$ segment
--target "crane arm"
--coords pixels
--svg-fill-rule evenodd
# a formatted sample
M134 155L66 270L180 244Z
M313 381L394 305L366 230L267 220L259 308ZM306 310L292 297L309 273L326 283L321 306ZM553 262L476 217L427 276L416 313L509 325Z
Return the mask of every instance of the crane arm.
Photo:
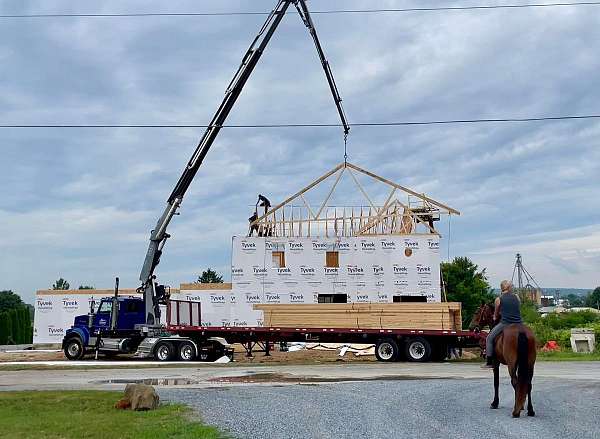
M345 137L350 129L345 117L340 98L332 73L319 41L307 7L304 0L278 0L277 4L269 15L244 56L240 65L227 88L224 98L212 119L167 201L167 205L151 233L149 247L140 274L141 287L137 290L143 293L146 313L146 324L151 325L157 324L160 313L159 304L163 303L166 296L164 286L159 285L155 282L154 270L159 263L163 247L170 236L167 232L167 228L172 219L176 214L185 194L203 161L215 140L269 42L291 4L294 4L313 38L320 59L343 124Z
M340 95L328 61L325 56L323 49L321 45L313 22L310 13L304 0L299 0L295 2L295 6L299 14L312 37L330 89L333 98L339 114L343 127L345 136L349 134L350 128L342 104L342 99Z

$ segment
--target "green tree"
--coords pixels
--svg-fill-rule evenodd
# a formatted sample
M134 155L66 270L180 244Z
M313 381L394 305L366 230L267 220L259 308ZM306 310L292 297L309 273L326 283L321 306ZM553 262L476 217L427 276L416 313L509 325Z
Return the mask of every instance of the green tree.
M29 310L26 305L20 309L21 314L22 326L22 343L32 343L33 331L32 323Z
M25 305L19 295L10 290L4 290L0 292L0 313L2 313L19 307Z
M52 285L52 289L55 290L68 290L70 289L70 285L66 280L61 277Z
M92 290L96 288L94 286L82 285L81 285L77 288L80 290Z
M477 265L466 257L457 257L451 262L441 264L442 274L446 287L446 294L448 302L462 302L462 309L463 325L466 327L470 322L474 313L483 302L489 303L493 301L495 297L489 284L485 273L485 269L479 270Z
M520 308L522 318L525 323L529 325L533 324L537 322L541 319L541 316L537 309L537 307L533 301L529 299L525 299L527 300L522 300Z
M0 345L8 344L8 337L11 331L12 321L11 323L10 317L8 312L0 313Z
M20 325L20 321L18 311L16 308L9 311L9 313L11 324L8 343L11 344L15 344L19 343L21 339L20 334L21 330Z
M571 307L580 307L585 305L585 298L573 293L569 293L566 297Z
M593 291L589 293L585 300L585 305L593 308L600 309L600 287L596 287Z
M220 275L215 271L210 268L207 268L207 270L203 271L201 275L196 282L197 283L223 283L223 277Z

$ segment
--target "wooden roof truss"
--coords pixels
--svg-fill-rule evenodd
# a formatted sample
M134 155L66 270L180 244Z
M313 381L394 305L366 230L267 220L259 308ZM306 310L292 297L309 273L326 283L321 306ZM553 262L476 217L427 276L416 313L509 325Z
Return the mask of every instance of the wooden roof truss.
M350 163L345 162L340 164L268 211L250 224L250 231L254 225L258 226L258 236L290 237L341 237L383 235L439 234L434 227L434 222L443 214L461 214L456 210L439 202L370 172ZM358 206L329 206L328 204L344 173L348 173L365 202ZM356 174L362 174L388 187L390 191L383 205L376 205L358 179ZM333 181L323 201L317 205L311 205L306 196L309 191L317 186Z

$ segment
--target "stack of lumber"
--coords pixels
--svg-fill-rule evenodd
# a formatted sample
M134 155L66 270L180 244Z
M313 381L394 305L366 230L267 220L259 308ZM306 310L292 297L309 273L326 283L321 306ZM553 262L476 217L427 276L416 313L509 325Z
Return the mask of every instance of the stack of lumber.
M395 303L381 304L371 303L349 304L260 304L254 305L254 309L264 311L264 326L291 327L346 328L365 329L421 329L444 330L462 330L461 303L447 303Z

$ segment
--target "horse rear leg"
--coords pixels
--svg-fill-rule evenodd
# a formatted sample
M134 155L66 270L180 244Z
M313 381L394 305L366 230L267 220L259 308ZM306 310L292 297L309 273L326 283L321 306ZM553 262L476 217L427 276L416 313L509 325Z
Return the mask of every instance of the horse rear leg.
M523 408L525 398L523 395L523 389L518 380L517 373L517 369L516 365L512 365L508 367L511 380L511 384L514 389L515 394L513 411L512 412L512 416L516 418L520 417L520 413ZM520 400L522 402L520 405Z
M529 377L528 394L528 399L527 412L528 416L535 416L535 412L533 408L531 397L532 384L533 372L533 366L531 366Z
M494 366L493 370L494 374L494 397L493 402L492 402L490 407L493 409L497 409L499 405L499 393L498 395L499 389L499 363L496 359L494 362Z

